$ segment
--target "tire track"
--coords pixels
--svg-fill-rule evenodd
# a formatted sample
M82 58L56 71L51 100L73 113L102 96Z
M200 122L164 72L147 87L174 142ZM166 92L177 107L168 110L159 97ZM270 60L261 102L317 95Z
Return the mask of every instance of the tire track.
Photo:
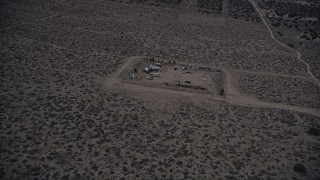
M82 6L79 6L71 8L68 9L58 13L44 17L43 17L39 19L34 20L29 22L22 22L16 25L11 26L9 27L3 28L3 30L7 30L17 27L21 26L25 24L38 22L43 20L58 16L60 15L68 12L78 8L84 7L84 5L80 5Z
M107 89L119 92L119 90L123 90L125 92L133 92L138 93L143 95L149 94L153 97L155 93L160 96L173 96L178 97L182 95L186 97L180 97L183 98L188 97L192 100L198 101L201 100L209 100L223 102L239 106L248 107L261 108L278 109L298 112L303 113L311 114L315 116L320 117L320 111L317 109L309 108L298 106L294 106L285 104L268 102L262 101L252 97L244 96L238 93L235 87L232 86L232 79L231 75L227 70L223 69L225 84L224 84L226 92L225 93L225 97L212 95L213 94L204 94L192 92L181 91L169 89L147 86L136 84L128 83L121 81L121 76L127 68L134 64L137 59L145 57L143 56L135 56L127 58L127 62L120 67L118 71L110 77L106 79L101 79L103 86Z

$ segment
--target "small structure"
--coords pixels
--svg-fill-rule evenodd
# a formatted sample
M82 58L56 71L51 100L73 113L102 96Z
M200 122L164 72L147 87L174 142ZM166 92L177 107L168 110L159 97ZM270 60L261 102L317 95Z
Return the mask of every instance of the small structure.
M130 72L129 74L129 78L132 79L135 77L135 73L134 72Z
M182 65L181 69L184 70L188 69L189 68L188 65L184 65L186 64Z
M162 65L160 63L156 63L153 65L148 66L150 67L145 67L144 70L146 73L155 72L159 72L161 69Z
M149 71L151 72L156 71L160 71L161 68L160 67L151 65L150 67L149 65Z
M133 79L134 78L136 73L137 73L137 69L135 67L133 70L129 71L129 73L128 74L130 79Z

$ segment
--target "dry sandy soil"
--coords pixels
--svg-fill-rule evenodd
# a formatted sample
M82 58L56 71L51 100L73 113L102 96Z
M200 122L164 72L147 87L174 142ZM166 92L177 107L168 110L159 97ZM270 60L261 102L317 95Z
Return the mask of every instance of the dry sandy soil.
M105 1L57 0L48 2L29 0L1 2L0 57L1 61L0 156L0 179L279 179L320 179L320 138L307 133L310 127L320 128L320 103L319 66L314 62L320 49L319 42L308 43L297 49L289 48L273 34L264 18L249 1L242 5L254 11L244 16L240 16L244 11L231 1L223 0L221 13L214 13L220 9L215 7L209 15L197 10L196 0L183 1L165 6L167 1L150 1L138 4L133 1ZM202 93L175 88L165 88L156 84L146 84L146 80L135 82L123 78L135 63L147 57L154 57L158 60L218 68L221 72L210 74L210 93ZM296 173L293 168L296 163L302 163L306 168L306 173ZM202 71L194 76L182 76L187 79L202 77ZM225 88L225 96L219 96L218 90Z
M222 71L216 68L212 68L203 66L192 65L187 63L175 63L171 62L161 59L155 59L155 61L148 61L146 57L131 57L123 69L124 70L120 72L120 76L118 77L118 81L135 84L143 86L154 87L165 89L170 89L184 91L212 94L212 95L217 94L222 87L223 77ZM146 73L144 69L150 65L154 65L158 62L162 66L160 71L156 72ZM137 69L137 73L134 73L134 78L130 77L133 71ZM148 77L152 77L153 79L148 79Z

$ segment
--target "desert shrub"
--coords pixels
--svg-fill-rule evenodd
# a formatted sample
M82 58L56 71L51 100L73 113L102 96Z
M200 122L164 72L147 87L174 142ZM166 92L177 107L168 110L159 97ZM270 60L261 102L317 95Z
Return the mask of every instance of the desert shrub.
M319 136L320 134L320 130L317 128L311 127L308 131L308 132L310 135Z
M0 179L4 178L5 176L5 172L3 168L0 168Z
M224 89L222 88L220 92L220 95L223 96L224 94Z
M294 165L294 171L299 173L303 173L306 172L306 169L304 165L300 163L298 163Z

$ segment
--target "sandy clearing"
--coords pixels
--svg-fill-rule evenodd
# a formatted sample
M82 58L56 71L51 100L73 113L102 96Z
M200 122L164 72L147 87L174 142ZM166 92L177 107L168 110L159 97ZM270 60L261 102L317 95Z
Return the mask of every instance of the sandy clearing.
M128 68L133 65L135 61L141 58L145 58L145 56L134 56L128 58L126 63L113 75L105 79L101 79L103 86L107 89L118 92L122 90L125 94L129 91L131 95L140 95L144 96L147 95L154 96L155 93L159 97L165 97L163 96L172 97L170 96L185 98L187 97L194 100L198 101L198 99L224 102L235 105L249 107L255 107L264 108L279 109L299 112L304 113L311 114L315 116L320 117L320 111L317 109L309 108L278 103L273 103L269 102L261 101L253 97L244 96L239 93L234 85L233 78L231 74L227 70L221 69L224 74L224 80L225 96L223 97L215 95L190 92L168 89L159 88L155 87L145 86L137 84L127 83L121 80L121 74Z

